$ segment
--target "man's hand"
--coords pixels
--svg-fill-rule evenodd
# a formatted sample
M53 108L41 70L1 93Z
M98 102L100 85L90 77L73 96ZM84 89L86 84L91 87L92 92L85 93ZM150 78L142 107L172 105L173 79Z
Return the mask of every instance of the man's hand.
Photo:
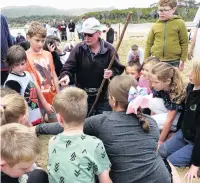
M187 183L192 183L193 178L198 178L198 174L197 176L199 168L200 167L194 166L196 165L191 165L191 166L188 172L185 174L184 179L187 179Z
M65 87L68 86L68 85L70 81L69 76L68 75L64 76L64 77L60 79L59 84L60 84Z
M113 74L112 70L104 69L104 77L105 79L109 79Z
M180 71L183 71L184 69L184 62L180 60L179 67Z

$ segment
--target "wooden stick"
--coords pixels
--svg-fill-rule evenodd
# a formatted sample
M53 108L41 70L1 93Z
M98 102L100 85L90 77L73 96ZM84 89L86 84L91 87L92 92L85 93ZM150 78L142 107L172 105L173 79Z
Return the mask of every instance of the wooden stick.
M131 18L132 12L129 12L128 17L127 15L126 21L124 27L120 36L119 42L118 42L114 53L112 57L108 67L107 69L110 70L113 64L119 48L123 39L125 32ZM98 91L97 95L93 104L87 116L88 117L89 117L93 110L95 106L99 99L102 92L102 90L104 86L106 80L105 77L102 81L102 82Z

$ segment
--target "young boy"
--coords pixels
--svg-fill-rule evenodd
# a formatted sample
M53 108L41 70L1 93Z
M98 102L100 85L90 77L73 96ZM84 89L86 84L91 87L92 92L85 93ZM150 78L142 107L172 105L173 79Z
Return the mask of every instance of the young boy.
M141 48L137 46L139 45L134 44L131 46L131 50L129 50L127 58L127 63L131 61L139 62L141 66L143 64L144 58L144 50Z
M36 160L40 152L40 145L38 140L34 132L33 132L27 127L18 123L13 123L5 125L0 127L1 139L0 137L1 151L1 163L0 167L1 175L1 183L48 183L48 177L47 173L40 169L32 170L32 167Z
M131 61L129 62L128 62L126 67L125 70L126 74L131 76L137 80L139 80L140 73L141 69L141 67L139 63L140 62Z
M7 95L12 94L17 94L17 92L16 91L9 88L4 88L0 87L0 98L2 98Z
M36 79L42 93L45 99L46 104L41 107L46 108L48 112L48 120L49 122L53 122L57 121L56 115L54 110L51 105L54 97L59 90L59 88L57 76L55 72L55 68L53 62L52 56L50 52L43 50L43 48L46 36L46 29L40 23L36 22L32 22L29 27L27 34L27 39L29 40L30 44L30 49L26 51L27 55L27 71L28 71L34 75ZM42 111L43 115L45 115L45 111L43 109Z
M100 183L111 183L109 176L110 162L104 148L102 141L92 136L85 135L83 132L83 126L84 120L87 114L87 95L85 91L81 89L73 87L69 87L71 88L66 88L56 95L53 104L58 115L58 120L61 126L64 128L64 132L50 139L49 143L48 152L48 165L49 179L50 183L61 182L79 182L86 183L90 182L95 183L95 175L97 175Z
M184 62L186 61L188 46L188 39L187 30L184 22L179 16L173 15L175 13L177 6L177 0L159 0L158 4L158 8L159 18L153 25L148 36L148 38L146 44L145 54L145 58L152 56L158 57L161 61L166 62L174 66L179 67L180 71L184 69Z
M32 77L29 72L25 71L26 65L26 54L24 49L20 46L12 46L8 51L7 53L6 64L9 69L9 74L7 79L5 82L4 87L6 87L10 88L14 90L24 97L28 105L29 113L29 118L28 120L29 124L36 125L42 122L42 116L40 111L38 99L38 92L40 93L40 91L36 85L35 87L34 81Z

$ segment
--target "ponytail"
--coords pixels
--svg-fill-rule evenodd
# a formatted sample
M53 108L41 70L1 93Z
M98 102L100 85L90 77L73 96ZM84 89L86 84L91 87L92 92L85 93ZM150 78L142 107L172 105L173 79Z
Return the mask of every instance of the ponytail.
M142 128L145 133L149 133L150 129L149 123L143 116L141 107L140 106L137 110L137 116Z

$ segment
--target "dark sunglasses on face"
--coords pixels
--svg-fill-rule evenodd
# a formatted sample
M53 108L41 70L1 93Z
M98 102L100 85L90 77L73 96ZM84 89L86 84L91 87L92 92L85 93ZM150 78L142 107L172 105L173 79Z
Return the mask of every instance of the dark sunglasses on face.
M92 34L84 33L83 34L84 37L88 36L89 37L93 37L93 36L95 33Z

